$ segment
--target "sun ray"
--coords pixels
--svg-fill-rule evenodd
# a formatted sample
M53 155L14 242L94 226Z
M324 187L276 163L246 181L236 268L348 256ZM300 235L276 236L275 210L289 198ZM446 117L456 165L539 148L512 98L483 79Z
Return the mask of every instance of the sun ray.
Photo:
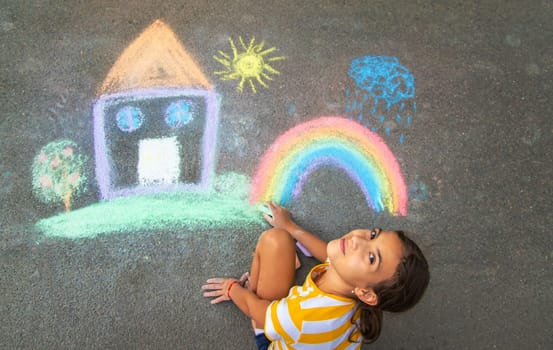
M231 57L227 54L225 52L218 50L220 51L218 51L221 56L222 56L230 62L231 61Z
M216 56L212 57L217 61L223 65L228 68L231 66L231 62L220 58Z
M287 58L283 56L278 56L276 57L272 57L267 59L267 61L271 62L274 61L284 60Z
M259 81L257 82L266 88L268 88L268 85L264 82L262 80L260 76L258 76L257 78L256 76L256 80ZM270 78L269 80L271 80Z
M251 50L255 47L254 45L255 37L252 37L249 44L248 45L247 49L246 50L246 51L250 51Z
M245 42L244 42L242 37L240 35L239 37L239 41L244 51L247 51L248 49L248 48L245 44Z
M266 79L271 81L274 79L268 75L264 73L262 73L261 76Z
M246 81L246 79L244 78L243 77L237 87L237 89L240 93L241 91L242 93L244 84Z
M280 75L280 72L274 69L274 68L267 64L265 64L265 70L267 70L267 71L276 75Z
M258 52L262 50L265 44L265 41L262 41L260 44L256 45L256 51L258 51Z
M263 56L275 51L277 50L275 49L277 48L274 47L270 48L262 52L257 53L261 56Z
M248 80L250 87L252 91L252 92L256 93L257 92L254 83L253 85L253 81L251 80L252 79Z
M238 36L237 41L230 38L228 40L230 46L231 54L220 51L213 58L225 68L216 72L213 74L220 76L221 81L234 80L239 80L235 90L242 93L245 85L248 85L253 93L257 93L256 82L265 88L269 87L266 81L273 81L273 75L280 75L279 71L267 63L285 60L285 56L270 56L277 51L276 47L265 48L265 40L257 43L255 37L252 37L246 42L242 36Z
M232 50L233 56L233 57L237 57L238 55L238 51L235 45L233 40L231 39L233 38L229 38L229 42Z

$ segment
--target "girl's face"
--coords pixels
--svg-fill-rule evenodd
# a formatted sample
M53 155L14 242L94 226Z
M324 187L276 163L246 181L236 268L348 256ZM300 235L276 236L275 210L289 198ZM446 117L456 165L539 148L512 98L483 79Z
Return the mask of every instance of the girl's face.
M327 246L327 253L330 260L331 264L343 281L354 287L365 288L376 284L382 281L392 278L403 255L403 248L402 243L395 232L391 231L357 229L352 231L340 238L329 242Z

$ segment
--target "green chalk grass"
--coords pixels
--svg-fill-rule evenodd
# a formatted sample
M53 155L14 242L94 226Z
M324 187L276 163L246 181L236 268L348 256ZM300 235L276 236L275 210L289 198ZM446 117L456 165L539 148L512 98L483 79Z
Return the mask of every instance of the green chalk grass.
M161 193L150 195L118 198L110 201L96 203L87 207L64 213L40 220L34 226L47 237L55 237L75 239L80 238L92 238L102 234L110 234L134 232L147 232L164 230L173 231L180 228L195 229L210 229L230 227L262 226L264 221L258 209L248 203L247 198L248 182L245 176L231 173L217 177L213 191L201 192Z

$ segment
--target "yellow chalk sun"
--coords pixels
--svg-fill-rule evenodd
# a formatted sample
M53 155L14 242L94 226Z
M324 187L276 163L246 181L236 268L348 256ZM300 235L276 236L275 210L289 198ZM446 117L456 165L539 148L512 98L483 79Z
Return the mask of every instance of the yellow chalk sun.
M222 64L225 68L224 70L215 72L216 75L222 75L221 80L240 80L237 86L237 91L242 92L245 84L249 85L253 93L257 92L254 82L256 81L265 88L269 87L264 80L273 80L270 74L275 75L281 74L268 63L286 59L282 56L277 56L269 57L268 55L276 51L275 47L264 50L264 41L256 45L254 36L246 46L241 36L238 38L242 48L240 53L231 37L229 40L232 52L232 56L219 50L219 56L213 56L215 60Z

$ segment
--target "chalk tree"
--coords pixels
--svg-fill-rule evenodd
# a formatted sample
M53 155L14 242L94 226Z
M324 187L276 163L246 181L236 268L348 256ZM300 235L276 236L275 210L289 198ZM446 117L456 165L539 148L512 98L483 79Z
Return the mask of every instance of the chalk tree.
M66 212L71 210L72 199L79 194L85 189L87 182L85 171L88 158L84 155L80 154L77 144L69 140L58 140L50 143L43 147L34 159L32 167L33 189L36 196L45 203L57 202L62 201L65 207Z

